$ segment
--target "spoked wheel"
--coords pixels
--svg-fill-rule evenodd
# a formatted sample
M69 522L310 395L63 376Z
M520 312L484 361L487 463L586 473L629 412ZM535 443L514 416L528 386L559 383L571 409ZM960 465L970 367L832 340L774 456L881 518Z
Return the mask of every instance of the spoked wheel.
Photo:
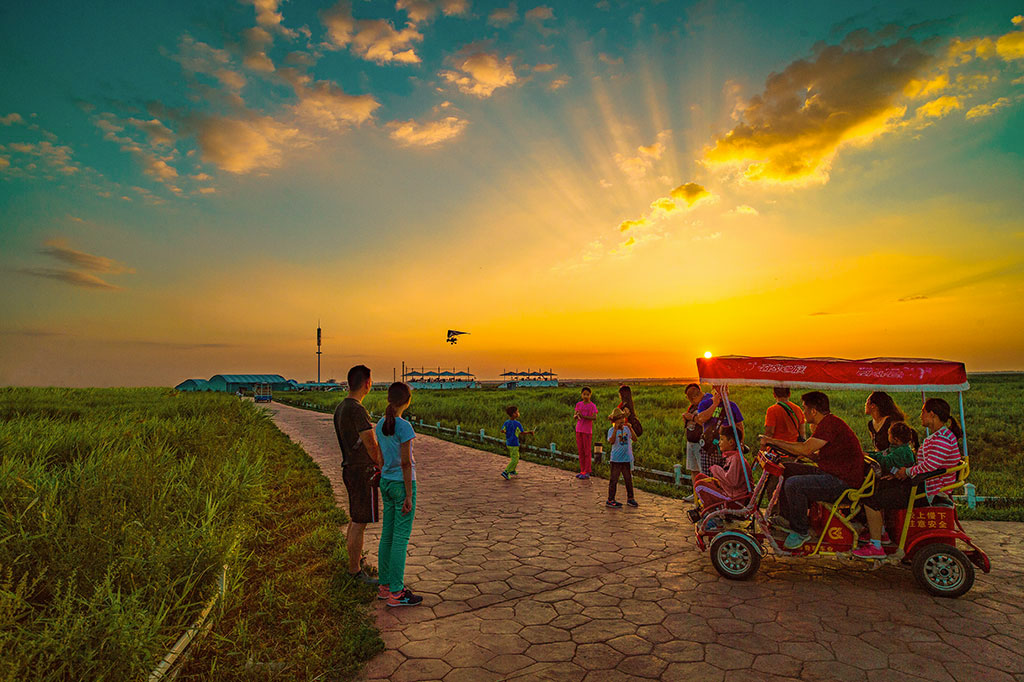
M711 560L714 567L723 577L733 580L744 580L752 576L758 571L761 558L754 541L744 536L729 534L718 536L711 544L710 548Z
M915 578L921 586L934 596L953 598L960 597L972 588L975 578L975 573L973 565L963 552L949 544L935 543L922 548L914 554L912 568Z

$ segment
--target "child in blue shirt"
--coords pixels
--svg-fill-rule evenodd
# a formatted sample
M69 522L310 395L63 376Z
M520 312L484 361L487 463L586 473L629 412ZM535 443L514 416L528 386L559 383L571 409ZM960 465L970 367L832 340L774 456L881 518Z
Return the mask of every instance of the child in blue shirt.
M607 441L611 448L609 460L610 464L609 490L606 505L611 508L621 508L623 504L615 500L619 475L623 477L627 494L627 504L632 507L639 507L634 497L634 492L632 483L631 466L633 458L632 445L636 438L636 434L627 420L628 414L622 408L615 408L609 417L613 423L612 427L608 430Z
M383 461L381 473L380 488L383 509L381 534L378 551L379 599L386 599L389 607L420 605L423 598L412 593L403 583L407 551L416 505L416 486L415 463L412 453L412 441L416 435L411 424L401 416L411 403L411 389L406 383L396 382L388 388L388 404L384 418L378 421L375 430Z
M516 470L520 455L519 448L520 445L519 436L533 434L533 431L525 431L523 426L518 420L520 415L517 406L510 406L505 409L509 419L504 422L502 429L505 434L506 444L510 457L509 463L505 470L501 473L502 477L508 480L513 476L517 474Z

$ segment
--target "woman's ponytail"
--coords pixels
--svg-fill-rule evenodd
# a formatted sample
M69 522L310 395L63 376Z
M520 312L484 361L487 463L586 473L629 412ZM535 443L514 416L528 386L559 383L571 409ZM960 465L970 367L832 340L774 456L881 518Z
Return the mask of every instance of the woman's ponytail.
M395 382L389 386L387 398L388 402L385 412L384 422L382 428L382 432L384 436L393 436L395 432L396 419L399 408L407 404L411 398L411 388L406 384L402 382Z
M956 419L952 417L950 405L946 400L939 398L930 398L924 402L924 409L937 417L942 424L947 426L958 440L963 437L963 431Z

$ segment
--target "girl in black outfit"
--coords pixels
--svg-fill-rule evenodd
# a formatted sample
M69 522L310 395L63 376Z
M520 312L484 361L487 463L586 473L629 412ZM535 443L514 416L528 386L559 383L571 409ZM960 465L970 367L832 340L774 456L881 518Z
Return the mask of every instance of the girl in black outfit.
M884 451L891 446L888 435L890 426L895 422L906 422L906 416L895 403L891 396L884 392L876 391L870 394L865 403L865 414L871 417L868 423L868 428L875 451Z

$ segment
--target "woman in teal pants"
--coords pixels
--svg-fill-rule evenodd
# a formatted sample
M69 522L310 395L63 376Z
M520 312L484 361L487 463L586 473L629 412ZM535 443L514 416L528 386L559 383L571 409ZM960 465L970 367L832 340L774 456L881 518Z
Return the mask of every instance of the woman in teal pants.
M412 444L415 434L411 424L401 416L411 403L411 389L406 383L396 382L388 388L388 404L385 417L376 424L376 434L383 458L380 486L383 509L381 534L378 552L379 599L386 599L388 607L413 606L422 603L422 597L412 593L404 584L404 576L407 548L415 512L416 496L415 462L412 453Z

